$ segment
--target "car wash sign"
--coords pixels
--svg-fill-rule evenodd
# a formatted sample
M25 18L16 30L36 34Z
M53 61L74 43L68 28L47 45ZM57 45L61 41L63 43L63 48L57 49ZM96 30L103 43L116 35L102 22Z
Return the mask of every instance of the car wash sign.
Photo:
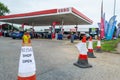
M35 66L35 62L33 52L33 50L31 46L25 46L21 48L21 52L19 66L19 72L24 73L24 71L27 72L32 72L36 70Z

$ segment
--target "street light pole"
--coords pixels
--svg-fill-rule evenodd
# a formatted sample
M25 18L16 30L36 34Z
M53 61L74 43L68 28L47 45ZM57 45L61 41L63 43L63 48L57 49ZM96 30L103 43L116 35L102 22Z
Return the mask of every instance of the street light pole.
M115 15L116 4L116 0L114 0L114 10L113 15Z

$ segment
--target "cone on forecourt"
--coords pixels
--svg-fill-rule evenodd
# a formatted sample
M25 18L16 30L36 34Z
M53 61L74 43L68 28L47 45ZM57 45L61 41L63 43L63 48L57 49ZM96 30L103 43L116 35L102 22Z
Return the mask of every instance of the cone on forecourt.
M100 52L101 53L102 52L101 48L101 44L100 37L98 35L97 47L96 48L96 52Z
M89 64L88 61L87 51L86 42L86 36L84 36L81 43L78 44L77 47L80 53L78 59L79 60L75 63L74 64L74 65L79 67L82 68L89 68L93 66Z
M19 63L18 78L17 80L36 80L36 69L35 62L34 58L33 51L31 44L30 35L28 32L25 32L24 36L23 34L23 43L22 44L20 58Z
M87 54L89 58L96 58L95 54L94 56L93 45L92 38L91 35L89 41L88 46L88 50Z

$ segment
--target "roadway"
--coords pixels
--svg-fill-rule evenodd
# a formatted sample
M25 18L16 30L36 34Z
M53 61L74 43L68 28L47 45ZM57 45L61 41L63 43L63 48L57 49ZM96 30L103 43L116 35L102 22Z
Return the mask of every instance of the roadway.
M32 45L34 53L34 57L35 57L37 72L36 70L37 80L119 80L120 78L120 54L102 53L95 53L95 54L97 58L92 59L90 58L88 59L89 63L93 66L92 68L88 68L84 69L83 68L79 68L73 65L73 63L77 61L79 53L74 44L70 43L70 41L65 40L59 41L55 40L37 39L32 39ZM8 38L0 37L0 79L3 80L16 80L17 78L18 72L19 56L20 58L21 43L22 41L17 39L15 40Z

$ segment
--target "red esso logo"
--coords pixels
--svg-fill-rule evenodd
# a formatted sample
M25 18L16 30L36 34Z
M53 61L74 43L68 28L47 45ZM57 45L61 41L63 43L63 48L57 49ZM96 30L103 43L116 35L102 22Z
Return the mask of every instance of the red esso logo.
M69 8L61 8L63 9L58 9L58 11L59 13L64 12L69 12Z

